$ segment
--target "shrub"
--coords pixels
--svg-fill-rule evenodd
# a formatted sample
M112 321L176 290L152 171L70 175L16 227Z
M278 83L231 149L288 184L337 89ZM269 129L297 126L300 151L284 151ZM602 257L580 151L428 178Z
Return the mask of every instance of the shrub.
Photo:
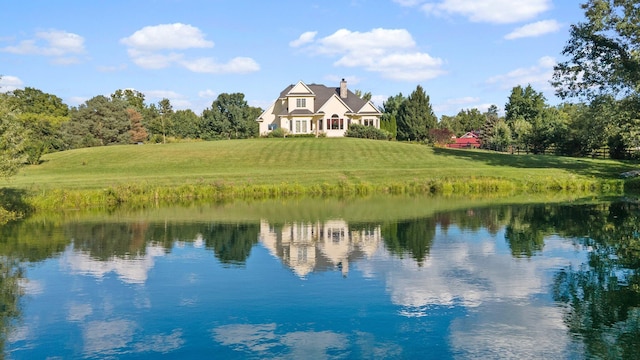
M370 126L366 126L358 124L351 124L345 134L345 136L349 137L370 139L383 140L391 140L391 135L389 132Z
M288 132L286 129L279 127L270 132L266 134L266 137L271 138L281 138L286 137L286 136Z

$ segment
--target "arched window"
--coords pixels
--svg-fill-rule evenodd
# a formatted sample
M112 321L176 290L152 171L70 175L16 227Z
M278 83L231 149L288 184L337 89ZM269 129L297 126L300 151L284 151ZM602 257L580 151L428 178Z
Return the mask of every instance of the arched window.
M327 128L333 130L340 130L344 129L344 123L343 119L338 116L337 114L333 114L327 125Z

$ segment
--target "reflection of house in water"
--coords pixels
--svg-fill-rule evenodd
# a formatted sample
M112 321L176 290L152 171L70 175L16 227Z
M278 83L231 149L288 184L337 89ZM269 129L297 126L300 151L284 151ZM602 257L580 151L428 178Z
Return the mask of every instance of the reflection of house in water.
M298 275L302 277L311 272L339 268L345 277L349 272L349 264L355 260L371 256L376 251L381 240L380 225L373 225L349 229L349 225L344 220L330 220L325 222L307 223L297 223L273 225L263 220L261 224L260 235L260 241L273 255L278 257Z

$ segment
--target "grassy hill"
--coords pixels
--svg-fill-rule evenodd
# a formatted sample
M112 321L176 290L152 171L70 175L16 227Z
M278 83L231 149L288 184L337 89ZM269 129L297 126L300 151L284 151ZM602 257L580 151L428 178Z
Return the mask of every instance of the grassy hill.
M456 193L531 189L543 191L547 189L563 190L600 188L600 184L621 184L620 173L635 168L631 163L608 160L582 159L552 156L514 155L481 151L444 149L415 144L346 138L293 138L289 139L261 139L165 144L97 147L47 154L40 165L26 167L16 176L4 184L5 190L20 191L38 199L36 207L83 207L98 204L134 201L190 199L208 198L225 192L232 197L270 197L293 194L332 195L338 194L388 192L394 193L423 192Z
M266 184L297 183L304 186L341 181L379 183L407 180L442 179L457 179L471 177L490 177L510 180L579 179L616 179L623 172L634 168L630 163L607 160L583 159L550 156L514 155L478 151L443 149L414 144L345 138L334 139L295 138L291 139L261 139L146 145L116 146L79 149L45 155L42 164L25 168L6 185L26 189L34 187L41 188L92 189L127 183L143 182L156 185L175 186L187 183L200 183L223 182L237 184Z

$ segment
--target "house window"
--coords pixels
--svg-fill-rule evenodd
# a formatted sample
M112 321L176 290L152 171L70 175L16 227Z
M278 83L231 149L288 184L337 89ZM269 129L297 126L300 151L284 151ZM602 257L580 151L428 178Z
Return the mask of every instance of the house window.
M295 125L296 131L294 132L299 133L306 133L307 131L307 121L303 120L296 120Z
M296 99L296 107L299 108L305 108L306 106L306 99L302 98L303 99Z
M344 123L343 119L339 118L338 115L333 115L331 119L328 119L329 123L328 122L327 128L333 130L340 130L344 129Z
M274 123L268 125L268 130L274 130L278 128L278 125Z
M364 119L364 126L375 126L374 119Z
M323 129L323 121L324 120L320 119L318 121L318 128L321 132Z

